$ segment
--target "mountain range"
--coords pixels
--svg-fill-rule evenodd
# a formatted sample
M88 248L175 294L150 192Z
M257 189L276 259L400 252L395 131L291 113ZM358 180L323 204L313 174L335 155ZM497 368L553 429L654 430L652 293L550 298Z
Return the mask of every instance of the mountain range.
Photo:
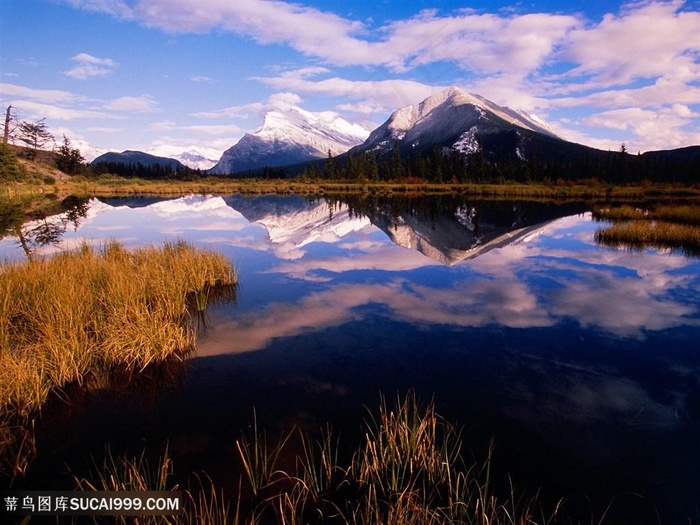
M346 159L365 152L387 157L397 150L404 159L431 154L436 151L460 153L463 157L480 151L485 161L493 163L532 161L563 165L579 162L580 176L596 176L591 170L602 163L611 165L617 152L605 151L570 142L556 135L548 125L536 116L498 105L478 95L468 93L458 88L450 87L414 105L409 105L394 111L386 121L371 132L358 124L352 124L332 112L315 113L293 106L268 112L260 129L253 133L248 133L226 151L208 173L220 175L243 174L269 168L286 168L291 173L300 173L305 163L318 163L331 156ZM700 166L700 145L687 148L644 153L641 157L646 161L657 163L680 163L691 172L696 163ZM121 154L107 154L110 162L120 162L114 155L120 155L124 163L132 162L138 152L125 152ZM103 154L92 162L106 162ZM155 162L146 156L139 162ZM192 166L195 161L191 159L184 164Z

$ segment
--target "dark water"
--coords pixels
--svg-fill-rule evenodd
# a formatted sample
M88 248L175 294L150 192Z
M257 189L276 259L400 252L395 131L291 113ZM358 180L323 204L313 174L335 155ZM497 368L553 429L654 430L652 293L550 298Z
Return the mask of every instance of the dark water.
M192 471L203 471L233 492L234 442L252 424L254 408L260 423L274 433L296 426L313 432L329 422L352 447L369 409L377 408L382 391L390 400L412 388L422 400L434 399L440 413L463 428L466 454L483 459L492 438L495 445L495 473L502 481L510 473L516 487L547 502L569 497L568 509L586 522L596 522L610 504L607 523L699 523L700 515L700 261L673 252L612 250L594 244L595 224L584 204L466 201L444 198L333 201L274 196L213 198L196 196L168 201L94 201L78 228L65 233L60 247L115 238L130 246L180 239L222 251L234 260L241 282L237 302L212 309L195 358L181 368L141 382L92 393L70 405L60 404L47 412L38 440L38 458L25 483L29 488L56 488L70 482L66 464L75 473L84 472L91 456L101 458L108 442L113 451L162 450L167 442L182 480ZM0 257L20 259L23 253L12 239L0 241Z

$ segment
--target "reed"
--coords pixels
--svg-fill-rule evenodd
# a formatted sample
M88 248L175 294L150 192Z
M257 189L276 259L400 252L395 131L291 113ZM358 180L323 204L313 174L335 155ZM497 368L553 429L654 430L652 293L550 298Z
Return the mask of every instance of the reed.
M338 443L328 430L315 442L302 435L302 452L294 472L269 472L269 464L252 458L249 452L240 449L240 457L252 491L259 496L251 510L251 523L308 524L315 523L416 525L458 523L508 525L532 523L537 501L516 497L514 488L504 497L495 489L491 474L491 456L483 464L468 466L463 462L460 432L436 413L434 404L421 405L412 392L392 406L382 399L378 414L367 419L362 443L347 466L338 463ZM542 523L553 522L558 517L554 511L549 519L541 510ZM267 478L267 484L258 482Z
M610 226L596 231L595 236L597 242L610 247L635 249L654 248L677 250L689 256L700 257L700 227L692 225L664 222L642 221L615 223Z
M81 385L103 372L117 369L135 372L171 358L181 359L194 348L195 334L189 321L191 296L206 287L230 287L236 285L236 275L229 261L221 254L198 250L185 243L166 244L162 248L150 247L129 251L114 241L96 249L84 245L76 251L25 263L0 266L0 415L29 415L39 410L52 392L71 384Z
M185 513L162 521L149 517L138 523L206 524L211 525L294 525L298 524L383 525L536 525L578 523L566 515L566 503L562 500L551 510L543 509L536 494L526 497L518 492L510 478L497 479L491 468L494 451L493 442L485 461L468 465L462 460L461 432L436 413L434 403L421 404L412 392L390 405L382 398L377 415L369 415L364 428L364 438L347 464L340 464L338 451L339 443L328 427L317 441L300 432L301 448L293 447L299 453L293 472L277 470L279 456L289 453L290 435L285 435L274 445L269 445L267 436L254 425L252 437L239 442L238 449L244 472L238 480L230 480L235 501L229 502L209 478L195 475L182 490L185 494ZM73 478L80 490L181 490L172 480L174 468L167 449L155 464L146 460L144 454L114 458L111 453L84 478ZM598 520L591 517L591 523L604 524L613 501ZM244 494L252 495L250 502L243 498Z
M700 206L694 205L678 205L674 206L666 205L658 205L645 208L635 207L627 205L605 208L598 208L593 211L593 215L596 220L603 221L622 221L645 220L652 220L668 222L680 224L700 226Z
M612 247L635 249L654 248L676 250L690 256L700 256L700 205L656 205L644 208L625 206L595 209L593 213L594 218L599 221L610 221L614 223L607 227L598 229L595 234L596 243Z

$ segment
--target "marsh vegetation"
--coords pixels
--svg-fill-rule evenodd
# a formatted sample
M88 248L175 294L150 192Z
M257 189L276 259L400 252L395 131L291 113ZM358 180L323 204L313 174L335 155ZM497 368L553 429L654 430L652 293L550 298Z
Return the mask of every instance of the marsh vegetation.
M678 206L663 205L643 207L625 206L594 209L594 219L601 221L611 221L611 225L597 230L595 235L597 242L604 245L619 248L641 249L650 248L678 250L685 254L696 257L700 256L700 205L676 205Z
M167 244L160 248L148 247L129 251L115 241L98 248L84 245L77 250L27 262L3 265L0 269L0 422L3 429L3 449L12 450L13 433L8 428L32 420L50 396L70 385L88 385L103 374L115 371L135 373L170 359L182 359L194 348L195 332L190 320L196 311L206 306L206 298L217 288L235 289L237 278L229 260L217 253L198 250L183 242ZM15 461L14 470L22 470L23 462Z
M391 403L382 398L378 410L369 411L362 430L363 440L346 460L341 459L345 448L330 427L313 434L294 430L276 439L271 439L254 423L248 434L237 440L238 458L232 458L239 466L240 478L229 480L227 489L238 496L228 501L222 487L216 487L204 476L195 476L187 487L177 487L171 477L175 466L167 451L151 466L144 455L114 458L110 455L86 477L74 479L78 489L87 490L186 490L186 513L181 517L172 517L174 523L191 524L362 524L429 525L436 524L509 525L537 523L569 523L562 508L543 509L536 496L519 494L509 481L492 477L490 456L479 462L465 461L460 430L437 413L434 403L423 404L410 392ZM145 523L160 523L156 517ZM289 461L290 451L295 457Z

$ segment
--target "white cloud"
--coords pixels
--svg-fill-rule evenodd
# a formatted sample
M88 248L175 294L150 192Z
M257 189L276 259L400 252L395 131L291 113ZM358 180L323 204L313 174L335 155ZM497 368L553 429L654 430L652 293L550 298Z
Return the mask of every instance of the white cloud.
M291 71L279 75L275 77L254 77L258 80L274 88L316 95L326 95L340 97L344 97L350 101L362 101L366 107L389 108L396 109L401 106L417 102L441 90L447 86L434 86L411 80L352 80L339 77L334 77L317 80L302 78Z
M158 131L166 131L171 132L176 131L180 131L202 135L228 135L242 132L241 128L233 124L223 125L178 125L175 121L166 120L151 123L149 127L151 130Z
M280 1L249 0L244 2L231 2L227 0L210 0L202 10L200 0L182 0L176 3L160 3L138 0L130 7L123 3L90 3L73 0L72 5L93 10L100 10L124 18L138 20L141 24L173 33L203 33L218 29L250 37L261 44L285 44L308 56L318 57L334 65L349 66L354 65L385 66L397 70L412 69L426 64L444 61L455 63L462 68L489 73L518 70L524 73L537 69L552 52L570 30L581 25L577 17L542 13L504 16L493 14L479 14L470 10L461 10L450 16L439 16L435 10L426 10L409 19L391 22L378 30L379 39L369 39L369 28L362 22L349 19L312 7Z
M218 118L241 119L248 119L252 116L259 118L263 116L267 112L274 109L283 110L288 109L299 104L302 100L300 96L294 93L285 91L271 94L266 101L228 107L223 109L208 111L194 113L192 116L200 118Z
M247 119L252 115L250 114L257 115L265 111L265 105L258 102L248 104L232 106L217 110L196 112L191 115L200 118L222 118L243 119Z
M697 60L700 49L700 37L697 32L700 25L700 13L682 11L683 0L674 0L669 2L645 2L629 4L619 15L607 14L599 24L574 30L569 36L564 57L580 64L566 75L588 77L610 85L625 84L635 79L662 77L684 81L700 80L700 65Z
M72 61L76 62L79 65L63 73L73 79L84 80L90 78L107 76L113 73L116 64L112 59L95 57L86 53L81 53L72 57Z
M677 104L653 110L648 110L641 108L631 108L619 109L598 113L584 119L584 124L616 130L630 131L634 133L636 143L644 144L644 147L636 148L642 150L680 147L690 143L700 144L700 127L695 122L695 129L689 131L684 128L694 122L700 115L693 112L686 105Z
M65 3L75 8L80 8L88 11L104 13L126 19L132 19L132 10L128 3L124 0L64 0Z
M124 132L124 128L108 127L101 126L103 127L90 127L86 128L86 132L87 131L112 134Z
M4 98L8 96L26 98L36 100L46 103L75 102L81 100L82 97L70 92L61 90L35 89L8 83L0 83L0 93Z
M25 113L28 119L36 119L45 118L51 120L56 120L69 121L81 119L101 119L116 118L105 112L60 107L55 105L23 100L12 101L13 107L24 115Z
M191 77L190 76L190 81L197 83L214 83L217 81L216 80L210 77L203 75L195 75Z
M158 104L151 95L141 95L137 97L131 96L125 96L114 99L107 102L104 107L109 110L123 112L133 112L137 113L152 112L157 108Z

